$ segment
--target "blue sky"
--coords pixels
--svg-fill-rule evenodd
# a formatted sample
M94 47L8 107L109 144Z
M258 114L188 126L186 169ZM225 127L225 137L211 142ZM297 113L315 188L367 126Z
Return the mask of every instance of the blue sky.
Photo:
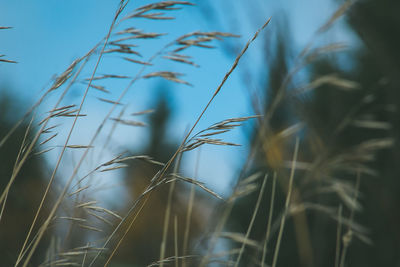
M24 0L12 1L0 0L0 26L13 26L11 30L0 31L0 54L6 54L8 59L17 60L19 64L0 64L1 90L7 85L17 95L27 103L34 103L39 97L54 75L62 73L74 59L83 55L106 35L119 1L99 0L86 0L32 1ZM199 12L202 7L187 7L182 11L173 13L178 18L173 21L158 21L140 20L130 21L126 24L151 32L169 32L164 40L170 40L182 34L196 30L209 31L213 30L230 31L243 37L228 40L238 47L242 47L257 29L268 17L272 17L272 24L286 13L291 27L292 38L295 47L300 47L307 42L315 31L329 16L334 10L337 2L316 0L296 1L221 0L212 2L216 9L215 16L225 23L221 25L214 25L208 21L207 14ZM181 138L188 126L191 126L232 64L234 57L223 51L220 43L214 43L217 48L212 50L202 49L193 49L189 51L200 68L162 61L156 61L158 67L147 71L170 70L186 73L184 79L192 83L193 87L167 82L168 90L174 109L169 134L171 138ZM243 83L241 76L242 67L259 74L258 69L267 67L263 63L260 51L264 46L263 40L270 32L268 27L250 48L238 68L232 75L199 125L199 130L213 123L227 118L252 115L247 92L249 85ZM236 148L207 147L202 150L201 164L207 167L200 168L199 177L216 190L223 193L230 182L226 177L231 177L244 161L247 154L247 146ZM138 82L131 90L123 102L129 104L128 109L129 113L153 107L161 79ZM98 101L99 93L91 91L84 109L86 113L94 114L91 120L83 121L78 133L73 134L73 142L85 143L93 133L98 122L111 106ZM116 144L135 147L143 145L147 133L142 129L132 129L121 125L113 138ZM98 73L124 73L131 76L138 70L130 64L122 61L116 56L106 55L102 60ZM324 41L351 41L351 35L344 30L343 21L329 33ZM226 136L228 141L246 144L247 140L243 130L237 130ZM139 48L144 57L153 54L159 45L159 40L144 44ZM185 162L190 176L193 167L196 153L189 153ZM76 102L82 96L77 86L68 99ZM149 1L131 1L126 10L131 10ZM262 87L263 78L255 77L250 86ZM109 84L115 92L120 92L124 83ZM51 102L47 102L40 112L44 113ZM92 68L88 68L82 77L88 77ZM193 1L201 6L203 1Z

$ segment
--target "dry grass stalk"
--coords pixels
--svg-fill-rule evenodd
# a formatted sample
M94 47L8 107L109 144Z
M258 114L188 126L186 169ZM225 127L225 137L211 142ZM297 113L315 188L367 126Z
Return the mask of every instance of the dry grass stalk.
M69 179L63 191L57 200L48 217L44 224L40 229L37 239L36 239L23 264L23 267L27 266L37 246L49 224L51 219L55 214L65 195L72 180L73 179ZM122 0L113 20L108 33L102 49L103 52L110 36L116 21L122 10L124 6L125 2ZM76 116L72 125L69 133L64 147L60 155L59 159L53 172L51 180L53 179L56 171L60 163L65 150L66 145L67 145L75 125L78 118L78 116ZM63 75L56 81L51 90L58 88L65 79L70 73L69 70L73 68L71 66L67 71L65 75ZM88 90L89 90L92 80L90 80L88 85L82 98L77 115L79 115L86 98ZM99 56L92 74L92 78L94 77L100 62L102 55L102 51Z
M171 209L172 203L172 199L175 187L176 181L175 179L174 181L172 181L170 186L169 189L167 203L164 220L163 229L163 234L161 243L160 248L160 262L161 260L160 267L162 267L164 263L162 260L165 258L166 245L167 241L168 230L169 226Z
M338 218L337 235L336 245L335 262L335 267L339 267L340 259L340 246L342 231L342 205L339 205L338 212Z
M259 116L249 116L247 117L233 118L229 119L216 123L192 136L186 143L184 147L180 150L183 152L193 150L205 144L219 145L228 146L241 146L235 143L225 142L220 139L210 138L208 137L219 135L227 132L237 127L243 125L240 123Z
M189 85L191 86L191 84L185 81L178 78L179 77L184 75L185 74L175 72L163 71L159 72L156 72L150 73L142 77L148 79L148 78L159 77L164 78L164 79L178 83Z
M142 122L130 120L126 120L117 118L111 118L111 120L113 120L119 123L130 126L135 126L144 127L148 125Z
M257 241L249 239L244 234L236 232L222 232L220 235L221 238L226 238L243 245L246 245L254 248L258 248L259 247L259 243ZM239 252L240 254L240 251Z
M2 57L6 56L4 55L0 55L0 62L9 63L17 63L16 61L4 59ZM0 26L0 30L11 29L12 29L12 27L4 26Z
M170 185L168 194L166 210L165 211L164 223L163 228L163 234L160 249L160 260L161 262L160 267L162 267L164 262L162 261L165 257L166 244L167 242L168 228L170 220L173 194L174 194L175 186L175 180L173 180ZM182 157L181 153L180 156L174 167L173 174L177 173L178 169L179 169ZM177 239L175 239L175 247L176 255L174 256L178 256L177 249Z
M134 18L142 18L158 20L170 20L175 18L173 17L169 17L163 16L166 14L162 12L158 12L147 14L146 13L153 10L166 10L164 11L178 10L182 8L178 6L180 5L194 5L193 3L186 1L162 1L164 2L160 2L147 5L140 7L135 10L136 12L124 18L124 20Z
M160 56L166 59L194 66L199 66L187 56L178 53L190 47L212 48L211 41L236 36L231 34L219 32L196 32L184 35L168 44L147 61L141 61L125 57L124 59L143 66L135 77L111 74L96 76L96 71L103 53L116 53L141 57L140 53L134 50L135 44L122 43L130 40L159 38L165 34L147 33L135 28L127 28L115 34L123 37L117 40L109 41L113 28L122 21L133 18L140 18L156 20L174 19L163 12L151 12L155 10L167 11L180 9L179 5L193 5L188 1L168 1L147 5L137 9L134 13L116 21L126 4L122 0L105 40L91 77L87 79L87 87L79 107L71 105L61 107L55 106L41 123L42 129L32 143L23 141L9 185L3 193L0 199L4 208L9 188L23 163L42 133L51 133L56 126L47 127L46 125L51 119L61 117L74 117L74 121L49 183L51 185L63 154L66 148L85 149L85 152L56 202L47 220L27 246L36 218L33 222L17 261L16 266L28 254L23 266L29 265L29 260L43 234L55 218L55 214L65 195L71 189L70 185L93 143L106 121L113 120L115 126L117 123L134 126L145 126L143 122L122 119L123 111L118 118L109 117L117 105L122 105L121 101L129 87L138 79L160 77L174 82L191 85L187 82L180 79L181 73L166 71L152 72L142 76L145 67L152 66L153 59ZM153 190L166 183L171 183L164 225L164 231L160 254L160 261L149 266L166 264L173 261L177 267L180 259L185 266L185 259L201 257L192 255L179 257L178 242L178 231L177 216L174 217L174 234L175 256L164 259L164 254L171 209L171 197L176 180L191 183L191 190L182 253L186 254L190 225L190 218L192 211L196 185L217 198L222 198L197 180L185 177L174 172L169 175L168 170L182 152L192 150L206 144L236 146L237 144L226 142L215 137L239 126L245 121L257 116L229 119L213 125L191 136L194 129L250 45L257 37L260 31L269 24L269 19L246 45L231 67L175 153L167 164L158 162L147 156L126 156L120 155L98 166L75 184L80 187L68 195L77 198L91 185L81 187L81 181L98 171L105 172L127 167L126 161L138 159L162 166L161 171L155 176L139 198L135 201L127 215L122 217L114 212L98 206L96 201L82 201L76 204L74 209L80 209L104 223L111 226L111 222L96 213L102 213L116 218L120 221L101 248L94 248L90 251L96 254L89 265L93 266L101 252L109 245L110 241L123 224L129 225L124 235L118 241L106 263L107 265L137 218ZM91 84L94 81L108 78L131 79L129 84L116 101L100 98L100 100L113 105L88 145L68 145L69 138L79 117L84 116L81 112L89 87L104 93L109 93L104 86ZM228 251L227 254L234 255L238 254L236 262L215 260L216 255L212 254L215 243L211 242L211 251L202 259L201 266L213 262L239 265L245 246L249 246L259 249L263 247L261 265L264 266L267 244L270 237L276 178L274 177L267 229L263 246L249 237L266 183L264 179L250 224L245 235L240 233L226 233L222 231L235 199L253 193L257 188L258 173L240 182L231 197L226 202L227 206L217 227L215 236L228 238L241 244L241 249ZM345 169L351 171L357 168L362 172L372 172L368 168L358 163L371 161L373 157L372 152L392 145L393 139L378 139L367 141L342 154L335 158L328 158L320 167L306 162L302 169L309 171L318 168L333 170ZM291 199L294 172L300 164L297 160L298 144L297 140L293 160L287 163L291 165L291 172L288 192L285 204L285 210L282 216L272 266L276 265L286 218L290 215L302 212L306 209L322 211L337 219L329 207L305 202L298 205L290 203ZM286 97L285 90L296 72L302 67L322 54L337 50L341 45L332 45L304 53L302 61L287 77L268 113L271 117L277 106ZM339 78L335 75L327 75L313 81L302 88L296 93L301 93L325 85L333 85L340 89L351 90L360 88L357 83ZM319 189L320 193L335 192L352 212L360 208L356 198L349 198L351 191L344 183L333 183ZM56 90L69 81L75 82L75 70L89 55L73 62L64 73L57 77L46 94ZM350 120L349 124L357 127L389 130L391 125L376 120L361 119ZM63 216L57 218L77 223L86 230L99 232L103 230L90 225L84 218L72 216ZM90 248L84 248L74 251L69 251L57 254L61 257L83 257L81 267L85 264ZM362 236L362 228L353 222L353 218L342 220L339 214L339 226L344 225L349 227L348 233L355 232ZM350 5L348 0L318 32L327 30L332 24ZM286 138L298 132L304 125L293 125L279 134ZM78 263L66 258L46 263L49 265L74 265ZM39 145L46 145L59 134L55 133L43 140ZM342 249L340 260L344 261L346 249ZM149 110L131 114L134 116L146 114ZM40 204L36 217L39 213L43 204ZM263 120L267 122L271 118L267 116ZM46 149L38 153L44 153L50 150ZM48 194L46 190L42 203ZM167 51L171 46L175 49ZM108 134L111 137L113 130Z
M191 61L187 59L191 57L181 55L179 54L173 53L169 54L171 55L163 56L163 58L178 62L194 66L195 67L199 67L199 65L198 65L192 61Z
M175 174L171 174L171 177L173 177L168 179L167 178L166 183L173 183L178 180L179 181L183 181L189 183L190 183L199 187L208 193L221 200L223 200L223 198L217 194L217 193L210 189L205 186L204 183L202 183L194 179L189 178L181 176L182 175L177 174L173 173Z
M274 172L272 188L272 192L271 194L269 211L267 227L266 228L266 235L264 240L262 256L261 261L261 267L264 267L265 265L265 261L267 250L268 241L270 240L271 227L272 223L273 211L275 198L276 186L277 173L275 172Z
M120 95L119 99L122 99L125 95L128 89L132 86L135 81L141 77L141 74L146 66L143 66L143 67L134 78L133 77L131 81L129 84ZM162 180L158 182L157 182L145 190L140 198L138 199L139 201L150 193L159 185L160 185L166 181ZM114 109L115 107L115 103L112 108L108 114L106 116L102 123L99 127L95 134L90 142L90 144L92 144L95 138L96 138L105 122L107 120ZM117 224L117 226L113 232L105 242L103 247L107 246L110 241L117 231L118 231L127 216L126 216L118 226ZM174 44L176 42L172 42L166 46L158 52L157 52L147 61L150 62L156 58L157 56L161 55L163 50L168 47ZM95 262L100 253L95 256L90 264L91 266ZM112 255L118 247L121 242L123 238L118 242L118 244ZM136 201L134 205L132 206L131 210L133 210L138 202ZM136 216L135 216L130 225L132 225L135 220ZM86 154L81 158L80 163L82 160L86 155ZM124 233L124 237L126 235L127 231ZM128 212L128 215L131 213L132 212ZM128 229L131 227L129 225ZM112 44L115 44L115 40L114 43Z
M169 168L172 163L180 152L185 143L202 117L209 106L213 101L215 97L219 92L226 81L230 75L237 66L240 59L247 50L251 42L253 42L257 37L260 31L265 28L269 24L270 18L254 35L252 39L248 41L246 45L242 51L237 57L234 62L231 68L226 74L219 86L218 86L210 100L184 139L178 149L168 162L158 174L152 179L152 183L135 202L130 209L127 214L126 218L134 211L138 203L143 199L144 199L137 211L132 220L129 224L127 229L120 240L118 242L111 255L107 261L106 265L108 264L112 256L118 248L126 234L132 226L135 220L140 213L146 203L150 193L155 187L163 182L165 173ZM125 219L115 228L115 229L106 241L104 247L108 245L112 238L120 228ZM100 254L98 254L91 262L90 266L92 266ZM161 53L156 53L150 60L150 61L158 55ZM124 93L120 96L122 97Z
M340 258L340 267L344 267L345 265L345 260L348 248L352 240L352 237L354 232L352 228L354 218L354 214L355 210L351 208L350 212L351 210L349 221L349 225L347 231L342 237L342 241L343 245ZM354 196L354 202L357 200L358 196L359 189L360 183L360 172L358 172L355 187Z
M295 169L298 154L299 144L299 140L300 139L296 138L295 151L294 149L293 159L292 163L293 162L289 180L289 185L286 198L285 205L285 210L283 215L281 219L280 227L276 244L272 265L270 266L275 267L277 263L279 253L280 245L282 238L284 228L286 219L287 212L289 211L289 207L291 199Z
M42 208L45 199L54 180L53 176L49 181L42 199L34 218L25 240L17 259L16 265L18 265L26 251L24 252L26 246L34 226L38 217L39 213ZM23 164L26 160L28 155L32 151L34 146L37 142L41 134L55 127L54 126L47 128L46 127L49 120L47 120L42 126L35 136L30 146L27 150L27 152L22 159L17 169L15 169L9 182L10 186L19 172ZM84 65L86 64L89 58L93 54L94 48L81 59L85 59L81 65L77 72L63 92L59 98L55 105L55 109L59 106L64 97L82 70ZM16 129L28 115L35 110L49 94L52 90L48 90L38 101L15 125L10 131L3 139L1 142L0 147ZM49 151L53 148L50 148L34 154L38 155ZM9 188L6 188L4 192L8 192Z
M246 178L239 182L239 184L235 187L234 191L226 202L226 205L223 210L222 215L220 215L211 238L209 242L207 254L206 252L200 262L199 266L205 266L211 262L211 257L215 248L216 244L220 237L222 237L224 227L234 206L235 200L239 198L249 194L255 191L258 187L254 182L260 177L261 173L255 173Z
M12 60L2 59L1 57L6 56L4 55L0 55L0 61L0 62L11 63L17 63L17 62Z
M176 260L183 259L181 260L192 259L198 258L201 256L197 255L187 255L183 256L178 256L180 257L173 256L166 258L161 261L154 262L148 265L147 266L147 267L160 266L162 262L163 263L167 263L176 262Z
M117 101L115 101L103 98L98 97L99 100L106 103L111 104L114 106L117 105L123 105L123 104Z
M183 241L183 246L182 251L183 255L186 255L187 253L189 236L190 232L190 224L193 210L195 195L195 184L192 183L191 187L190 188L189 202L187 208L186 218L185 223L185 229ZM194 177L198 176L198 171L199 165L201 148L198 151L195 169L194 173ZM182 259L182 266L185 267L186 263L185 259Z
M176 214L174 217L174 241L175 259L175 267L179 267L179 257L178 240L178 218Z
M250 222L245 236L245 240L247 240L248 239L250 234L259 208L263 195L265 187L267 181L268 175L266 174L262 183L261 187L256 204L254 208L253 214ZM247 243L243 242L237 259L235 265L235 267L239 266L240 261L244 251L245 245Z

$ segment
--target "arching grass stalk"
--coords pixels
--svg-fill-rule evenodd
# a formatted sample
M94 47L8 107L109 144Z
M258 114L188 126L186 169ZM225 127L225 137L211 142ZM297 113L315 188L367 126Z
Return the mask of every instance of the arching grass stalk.
M86 89L83 96L79 107L70 130L68 136L57 163L55 171L61 162L61 158L68 144L71 135L74 129L78 118L84 104L92 81L96 73L97 69L99 65L104 51L108 41L117 19L125 6L125 1L121 0L119 7L115 15L110 27L97 61ZM65 195L71 183L74 176L73 174L65 186L61 194L58 198L50 213L48 217L42 226L39 230L39 234L32 247L23 265L25 267L28 265L31 258L33 254L49 224L55 214ZM84 151L87 153L88 150Z
M279 231L273 259L272 265L270 266L275 267L276 267L277 262L279 253L280 246L284 229L286 220L286 217L289 211L289 207L291 199L295 169L296 169L296 164L299 146L299 139L297 136L293 157L289 182L288 192L286 198L285 205L285 209L281 219L280 227Z
M120 241L117 244L107 261L107 264L113 255L120 245L122 240L126 235L132 226L135 220L140 213L147 201L151 194L151 188L163 179L166 173L185 145L188 139L203 116L211 104L222 88L226 81L237 66L241 58L247 50L250 44L257 38L259 34L270 22L271 18L269 18L256 32L250 40L246 44L240 54L236 57L234 62L230 69L225 75L222 81L218 86L210 99L187 134L174 154L164 167L162 169L152 180L151 184L146 188L145 192L148 192L148 194L144 195L134 203L130 210L128 215L130 214L139 202L143 199L142 205L138 208L138 212L136 213ZM122 220L119 224L114 231L106 241L105 246L107 245L125 220ZM93 266L96 259L97 259L101 252L99 252L95 257L89 266Z

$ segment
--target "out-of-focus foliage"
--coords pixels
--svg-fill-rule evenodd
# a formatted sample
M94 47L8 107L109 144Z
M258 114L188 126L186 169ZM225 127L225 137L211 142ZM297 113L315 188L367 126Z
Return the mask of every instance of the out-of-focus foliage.
M142 266L160 260L160 249L163 238L165 216L168 205L168 199L171 183L167 183L154 190L136 219L133 227L129 232L117 256L117 261ZM142 151L133 154L147 155L159 162L166 163L177 149L177 145L167 136L167 127L171 111L171 100L163 93L159 98L154 113L150 114L149 125L149 139L148 144ZM175 256L175 235L177 236L178 254L183 255L184 236L187 227L186 222L191 189L189 184L181 182L176 182L171 201L171 209L167 237L165 258ZM200 250L198 237L205 231L212 207L217 203L202 191L196 189L193 209L190 220L188 244L185 255L190 255ZM128 169L125 177L128 191L133 199L127 206L132 205L142 194L151 180L161 168L159 165L137 160ZM175 232L175 217L177 225L177 232ZM185 261L190 265L190 258Z
M24 241L32 220L39 204L46 185L43 179L44 171L44 165L40 157L31 157L24 165L7 195L5 206L1 205L0 239L1 265L6 266L13 266ZM0 191L3 192L9 181L15 167L17 156L22 149L31 141L33 129L30 128L26 136L29 121L20 125L16 130L0 148ZM15 124L22 105L14 96L6 94L4 90L0 97L0 139L3 139L9 132ZM43 259L45 247L40 247L32 260L32 265L39 265ZM43 217L44 210L39 219Z
M378 173L377 177L372 178L362 184L363 201L364 209L360 214L360 219L370 230L370 236L374 244L367 247L359 245L349 252L349 264L353 266L391 266L399 264L398 251L400 251L400 215L398 208L400 201L400 167L398 163L400 158L400 52L398 48L400 44L400 19L396 12L400 7L400 2L393 0L378 1L368 0L356 2L349 15L349 25L363 42L364 46L355 56L358 65L349 74L361 84L363 88L367 88L374 96L373 105L370 109L370 115L375 120L380 120L390 123L390 127L386 133L395 140L394 145L389 149L378 153L374 166Z
M350 26L363 43L357 50L337 54L333 53L323 54L314 59L306 69L310 78L308 89L319 83L316 89L288 98L288 102L282 102L271 114L271 109L277 96L274 92L285 83L285 78L295 67L296 58L290 57L292 49L284 34L288 30L280 29L280 39L275 47L274 60L270 62L266 87L265 114L266 120L253 136L254 148L259 150L253 168L276 172L279 184L274 209L274 219L281 216L288 186L286 175L293 152L293 141L277 138L278 133L296 121L302 122L298 169L295 176L292 201L300 211L289 217L282 240L278 266L323 266L334 265L336 256L342 253L351 233L350 243L344 262L350 266L392 266L398 264L397 252L400 248L399 217L398 206L400 202L399 161L400 119L399 70L400 55L398 50L400 21L394 10L400 8L397 1L357 1L350 9L347 15ZM248 207L255 204L256 195L241 199L237 203L230 221L230 228L244 233L248 227L251 215ZM250 238L263 241L267 223L269 199L272 190L267 189ZM341 218L351 218L352 210L356 210L352 231L347 232L347 226L343 226L339 250L337 250L338 205L343 207ZM247 267L260 261L260 250L249 250L241 264ZM361 174L359 203L352 203L357 172ZM276 242L276 231L269 240L267 262L271 262ZM295 83L285 85L291 90L305 89L304 85ZM355 67L349 68L350 62Z
M264 91L258 95L253 94L254 108L257 114L257 127L251 136L251 156L247 169L248 179L238 178L239 183L234 192L212 216L211 209L217 202L210 195L172 178L182 175L178 160L159 177L158 173L179 147L166 135L172 101L164 96L159 99L154 113L150 115L148 144L140 151L133 150L132 156L140 155L127 165L121 163L118 157L97 167L76 184L70 193L69 182L64 190L68 195L68 202L61 199L54 207L54 214L47 221L67 220L67 224L50 224L43 229L52 234L52 242L41 241L27 263L35 266L44 261L45 246L50 245L48 264L76 264L96 266L111 256L115 265L143 266L162 259L171 259L175 256L196 254L195 259L169 261L184 266L197 266L199 258L205 265L221 259L221 264L233 263L237 266L257 266L265 264L277 266L393 266L399 263L397 254L400 249L400 214L397 207L400 203L400 166L400 109L400 62L400 20L395 12L400 9L400 3L394 0L360 0L353 5L347 14L349 25L362 42L361 48L337 54L335 46L312 47L300 56L294 56L289 27L275 27L274 38L267 39L265 60L266 66L259 75L267 78ZM0 235L1 265L12 266L15 262L46 186L42 179L43 164L33 151L7 194L7 204L0 207ZM81 182L94 173L125 168L125 189L131 198L122 211L113 212L97 205ZM0 189L5 188L12 174L19 151L23 151L31 140L33 129L25 121L0 149ZM175 44L179 46L167 58L183 63L194 65L187 56L175 53L192 46L209 47L202 43L233 35L219 32L195 32L178 39ZM121 41L161 37L158 33L144 33L131 26L121 32L131 36L110 42L115 48L106 53L140 54ZM188 2L169 1L147 5L138 9L126 18L171 19L161 13L145 14L152 10L175 10L174 5L192 5ZM14 99L2 97L0 101L0 138L6 135L17 120L14 111ZM82 58L71 65L57 80L49 92L54 91L71 78L75 67L82 63ZM175 72L162 71L149 73L141 78L159 77L179 83L187 83L177 78L182 74ZM50 112L75 118L79 117L81 109L65 112L76 105L55 108ZM216 233L203 235L205 242L199 240L211 222L217 222ZM144 126L136 121L124 121L107 115L106 119L132 126ZM43 208L33 233L37 233L47 209ZM206 132L204 142L221 144L220 139L207 139L211 134ZM213 240L214 236L227 238L219 248ZM151 63L125 57L128 61L147 66ZM238 125L224 124L220 133L240 125L240 119ZM154 191L146 191L153 177L156 184ZM99 99L115 106L121 104L108 99ZM91 85L103 93L107 92L104 87ZM225 255L216 257L220 248L224 249ZM122 2L116 18L124 8ZM81 147L89 150L94 146L90 145ZM32 234L28 241L34 240L36 235ZM300 143L299 152L293 148ZM74 144L67 148L79 148ZM255 171L261 175L252 176ZM270 204L273 199L273 213ZM74 170L71 179L77 174Z

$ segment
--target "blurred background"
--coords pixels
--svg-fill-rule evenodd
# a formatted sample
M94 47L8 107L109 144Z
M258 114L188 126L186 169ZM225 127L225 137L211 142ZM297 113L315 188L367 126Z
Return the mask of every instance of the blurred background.
M280 218L289 214L282 239L277 266L400 266L400 218L399 145L399 38L400 20L396 13L400 8L400 3L393 0L327 1L251 1L194 1L195 5L169 11L174 20L129 19L117 24L115 32L134 28L146 33L163 33L156 38L132 39L133 49L141 52L139 56L105 52L95 76L112 75L120 76L94 80L82 109L86 116L79 119L69 142L72 147L66 151L33 231L38 231L83 153L78 146L87 146L113 104L142 66L124 58L146 61L162 47L182 35L193 31L228 32L234 35L207 41L212 47L189 47L191 65L158 57L144 74L161 71L184 73L178 82L160 78L140 79L131 87L105 124L70 187L70 196L60 207L57 217L46 232L31 260L31 266L52 266L52 261L71 257L63 253L84 246L98 246L132 206L154 176L173 155L248 39L271 17L271 22L250 47L196 128L195 133L228 118L260 115L223 135L223 140L242 146L202 146L196 150L185 152L175 170L183 176L195 178L224 199L230 199L250 175L257 173L251 192L236 198L234 202L223 201L190 184L177 182L172 194L170 184L160 186L147 202L113 259L111 266L145 266L160 259L160 247L164 239L166 210L170 209L165 257L176 255L179 242L179 255L205 255L225 251L231 252L207 265L263 266L261 262L273 265ZM0 26L13 28L0 30L0 61L0 70L0 187L3 192L17 166L16 161L41 127L40 123L53 108L59 96L50 94L29 116L24 116L74 61L87 53L106 36L118 6L116 1L21 1L0 1ZM4 266L12 266L17 259L74 119L65 117L54 118L49 126L57 130L41 137L2 202L0 229L0 253ZM63 99L61 106L79 105L98 57L94 53ZM284 210L297 136L300 141L291 210ZM146 155L150 158L136 158L120 168L107 170L105 164L99 173L96 166L122 155ZM220 214L226 214L223 239L214 244L210 238L221 221ZM196 257L178 261L179 266L197 266L201 262ZM126 6L122 17L127 16L144 3L131 2ZM237 262L237 251L246 243L241 259ZM7 135L19 119L23 119L11 136ZM113 211L103 215L98 211L100 206ZM82 218L85 222L71 223L69 218ZM88 207L84 212L76 208L83 203ZM247 234L252 242L244 243L243 236ZM86 194L71 194L82 188ZM120 37L116 34L109 40L116 42ZM270 204L272 194L275 204L272 211ZM243 234L235 239L232 233ZM269 248L263 253L263 243Z

